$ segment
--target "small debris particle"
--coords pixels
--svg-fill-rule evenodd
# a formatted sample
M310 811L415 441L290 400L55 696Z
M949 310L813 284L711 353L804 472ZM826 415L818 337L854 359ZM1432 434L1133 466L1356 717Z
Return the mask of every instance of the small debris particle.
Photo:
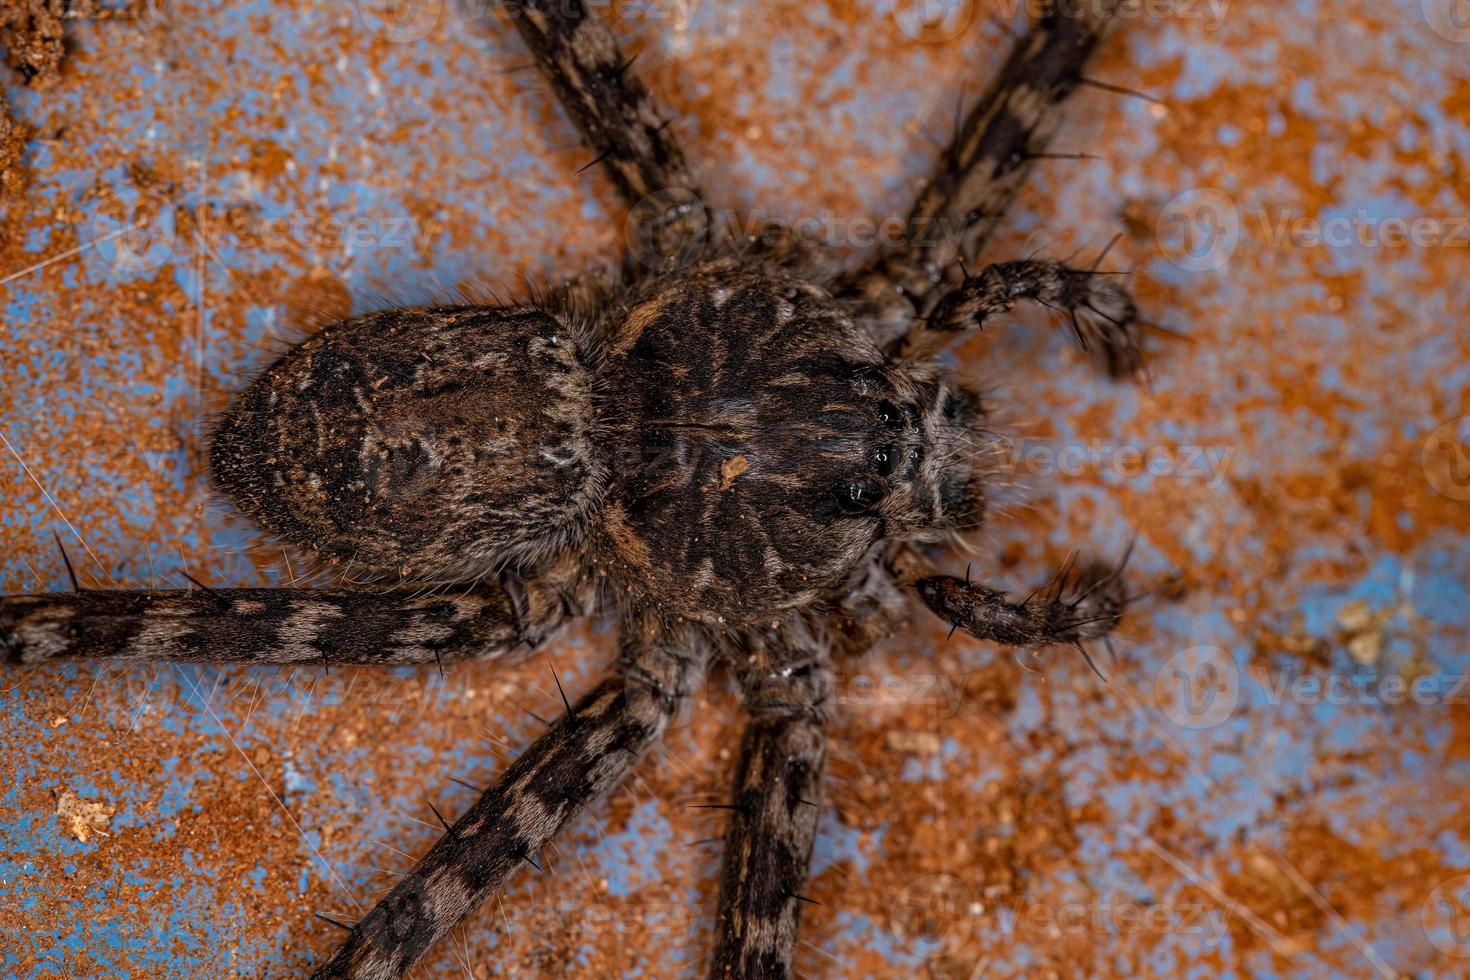
M66 715L58 714L54 714L48 721L49 726L54 729L59 728L68 723L69 719Z
M1365 601L1356 600L1346 604L1338 611L1337 618L1339 625L1349 632L1360 632L1370 628L1374 625L1374 618L1370 607Z
M921 756L932 756L940 751L940 741L938 735L931 731L892 730L887 733L885 740L886 747L892 751Z
M21 163L21 157L28 135L27 128L10 117L3 98L0 96L0 200L17 199L25 187L26 175Z
M7 50L10 65L26 83L42 85L50 83L57 77L65 54L63 34L63 18L68 15L68 5L62 0L0 0L0 46ZM90 4L83 4L88 10L71 11L71 16L79 16L90 11Z
M1353 660L1364 665L1371 665L1377 662L1383 649L1383 633L1378 629L1353 636L1348 642L1348 651Z
M1379 660L1384 646L1384 631L1386 623L1393 617L1391 613L1375 614L1367 603L1361 600L1355 600L1344 605L1337 614L1337 622L1348 634L1347 647L1349 654L1356 663L1371 666Z
M744 455L737 455L724 461L721 466L721 481L719 489L723 491L729 490L735 479L749 469L748 461Z
M86 843L92 835L107 837L111 817L115 812L116 807L102 803L85 800L67 788L59 795L56 812L63 827L80 842Z

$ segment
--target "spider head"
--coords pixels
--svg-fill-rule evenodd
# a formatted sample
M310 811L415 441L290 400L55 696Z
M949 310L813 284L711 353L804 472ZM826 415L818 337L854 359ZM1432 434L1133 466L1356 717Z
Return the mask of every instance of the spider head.
M890 392L881 415L888 416L887 405L895 406L900 416L888 441L901 447L899 465L878 487L883 492L875 511L884 519L887 537L926 541L979 525L985 509L984 463L991 444L986 431L986 416L979 395L948 380L930 367L909 362L890 366L885 379Z
M630 597L684 618L742 623L770 621L832 594L883 538L930 540L979 522L983 501L977 458L984 416L977 397L951 384L928 365L889 360L825 293L771 274L738 270L678 280L633 308L611 345L604 424L610 435L612 480L600 517L600 559Z

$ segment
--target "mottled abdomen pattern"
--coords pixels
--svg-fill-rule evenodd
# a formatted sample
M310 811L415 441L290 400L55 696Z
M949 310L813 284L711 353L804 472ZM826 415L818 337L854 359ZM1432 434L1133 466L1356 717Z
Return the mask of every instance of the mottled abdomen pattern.
M379 575L464 579L491 565L540 556L580 535L606 477L593 455L592 372L580 331L544 311L465 306L390 310L334 324L285 355L254 382L222 418L212 441L211 463L218 485L238 507L269 531L323 559Z

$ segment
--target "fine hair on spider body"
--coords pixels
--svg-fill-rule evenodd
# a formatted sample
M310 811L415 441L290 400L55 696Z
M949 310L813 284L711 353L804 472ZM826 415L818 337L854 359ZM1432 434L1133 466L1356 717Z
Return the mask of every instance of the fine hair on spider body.
M466 657L525 658L571 620L606 608L619 619L618 671L576 702L464 813L367 915L354 925L317 977L397 978L633 769L717 664L734 668L748 715L729 804L711 977L789 977L822 792L835 657L860 656L905 614L901 591L910 588L951 628L1022 649L1067 645L1106 640L1128 605L1121 566L1066 566L1051 585L1016 603L1001 591L935 570L930 555L983 523L991 483L987 406L920 351L980 327L1025 299L1050 307L1113 377L1139 374L1143 355L1134 302L1115 277L1036 258L966 269L1036 159L1043 158L1060 109L1114 18L1112 2L1065 14L1049 4L1015 47L912 208L913 241L845 272L803 248L708 241L705 205L672 129L605 26L576 3L508 3L511 20L640 225L635 241L651 246L616 282L590 275L525 302L394 308L331 324L282 355L241 392L211 432L208 460L216 486L235 508L280 541L321 561L347 565L372 588L206 588L160 591L89 591L0 598L0 656L15 664L78 658L279 664L443 664Z

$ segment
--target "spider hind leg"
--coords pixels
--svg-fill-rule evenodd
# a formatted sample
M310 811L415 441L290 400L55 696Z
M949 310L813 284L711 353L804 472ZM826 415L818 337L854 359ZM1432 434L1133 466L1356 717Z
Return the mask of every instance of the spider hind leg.
M746 706L752 717L743 736L726 836L715 944L709 976L714 980L772 980L791 976L801 907L813 900L803 895L818 822L822 774L826 755L825 723L833 681L825 654L795 661L758 678L758 684L746 683Z
M424 953L519 870L590 805L614 789L654 743L703 677L707 657L701 645L650 631L636 631L624 650L620 675L609 678L577 702L512 765L354 928L329 962L314 973L314 977L382 980L404 976Z
M515 660L540 646L565 623L591 606L591 582L573 576L569 583L546 578L521 582L507 578L445 589L199 588L188 590L89 590L28 596L0 596L0 662L34 664L55 659L103 659L275 665L399 665L446 662L476 656Z
M633 59L624 56L607 26L580 2L554 3L543 0L513 0L504 7L595 157L589 165L600 164L630 205L656 192L678 188L695 191L684 154L669 126L669 118L659 107L634 70Z

